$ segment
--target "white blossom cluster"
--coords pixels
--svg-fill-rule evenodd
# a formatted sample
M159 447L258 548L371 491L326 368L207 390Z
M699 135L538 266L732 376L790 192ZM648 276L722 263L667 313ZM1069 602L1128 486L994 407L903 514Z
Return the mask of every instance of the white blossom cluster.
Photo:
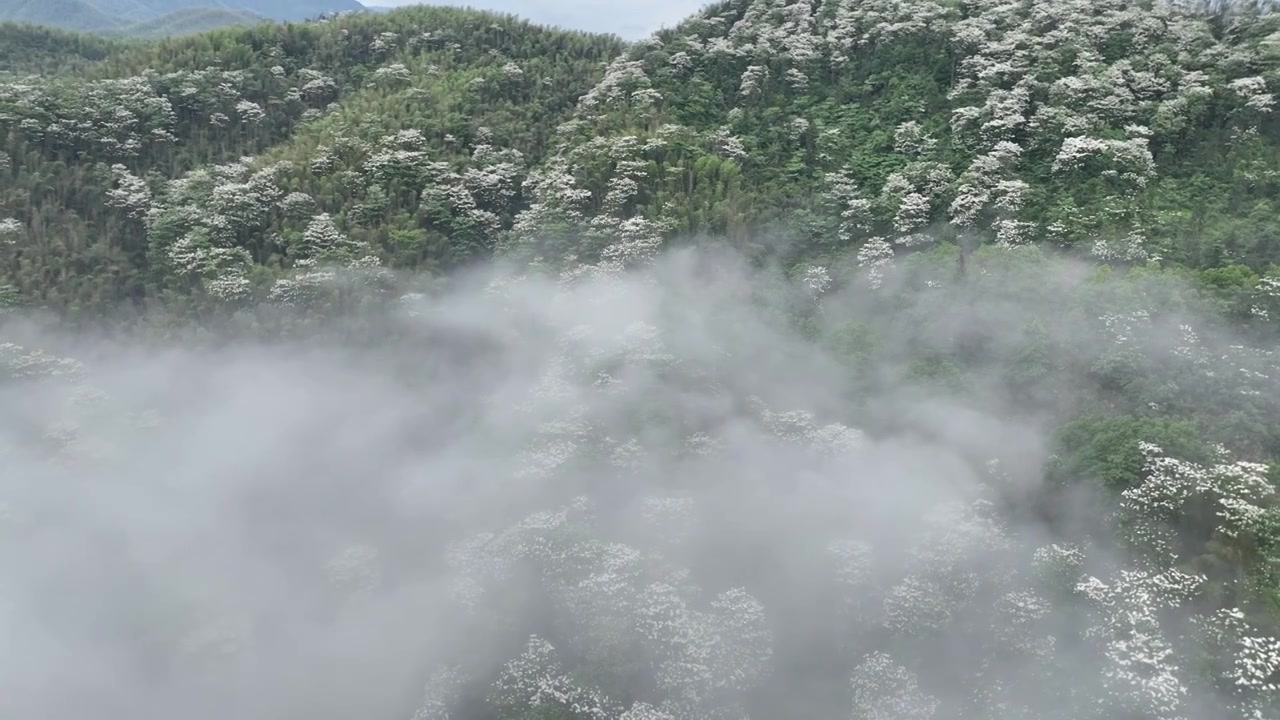
M481 594L506 592L503 585L514 577L510 572L520 563L531 562L542 571L540 581L575 627L570 635L576 652L603 662L617 659L637 643L655 658L654 676L664 698L657 706L632 708L635 716L711 717L725 698L748 691L761 678L768 665L771 643L760 603L739 588L722 592L699 610L688 597L690 589L678 571L663 578L654 575L665 565L659 559L626 545L582 538L594 515L589 505L580 500L554 513L536 513L499 534L485 534L454 547L452 562ZM533 638L523 656L512 661L494 688L498 705L531 706L555 702L587 717L619 718L619 709L599 692L575 685L560 667L548 642ZM646 514L654 512L654 503L648 503Z
M579 686L564 672L556 655L556 649L544 639L532 636L524 653L507 664L502 675L495 684L491 700L497 707L516 710L551 706L563 708L571 717L586 720L611 720L617 716L617 710L608 699L597 691Z
M21 222L14 218L4 218L0 220L0 245L13 245L17 244L18 240L25 235L25 227Z
M1167 456L1157 445L1143 442L1140 447L1144 460L1144 482L1123 491L1121 510L1130 529L1130 540L1157 553L1173 553L1174 533L1171 525L1193 501L1209 503L1219 521L1217 531L1227 537L1236 537L1255 528L1276 490L1266 477L1268 466L1250 462L1229 460L1225 449L1219 448L1219 462L1209 467Z
M153 195L144 181L131 175L122 167L115 167L117 187L109 196L110 204L144 220L151 245L163 251L171 272L175 277L199 284L213 297L226 301L236 301L246 298L249 288L247 274L255 259L243 245L247 239L266 234L270 221L286 196L280 186L280 178L292 169L288 163L278 163L254 169L249 158L239 162L210 167L168 182L160 193Z
M1109 0L1102 5L1080 0L1045 6L978 0L960 6L941 0L898 0L886 3L749 0L732 12L699 14L665 45L646 45L613 61L599 85L582 98L577 117L594 127L654 128L666 119L653 103L636 103L635 96L692 77L718 77L728 69L739 79L728 126L691 129L720 156L745 163L751 160L739 129L751 108L781 106L788 90L803 90L824 65L834 71L874 55L877 47L900 40L950 47L957 53L955 79L949 93L951 143L973 151L969 168L938 168L934 155L939 141L916 120L901 122L894 132L894 151L910 163L935 164L894 174L883 187L865 188L869 222L850 220L849 194L827 184L840 217L837 233L844 247L856 247L873 284L879 286L892 263L891 247L915 248L928 244L935 222L950 222L1001 247L1013 247L1060 234L1057 227L1040 227L1025 215L1032 184L1020 160L1028 152L1051 153L1055 172L1106 180L1106 209L1096 216L1077 217L1076 227L1116 227L1115 237L1094 237L1093 254L1103 261L1134 262L1148 257L1148 213L1137 200L1158 175L1150 141L1153 133L1176 130L1198 114L1212 97L1236 97L1241 108L1231 121L1250 128L1274 105L1268 74L1249 73L1264 60L1244 55L1237 36L1214 34L1209 17L1193 7L1163 1L1150 6L1125 0ZM823 171L834 174L849 151L842 140L817 142ZM567 156L591 142L584 133L558 152ZM579 177L591 158L573 157L565 169ZM839 127L813 129L818 138L837 138ZM620 177L593 178L593 186L626 181ZM1206 72L1205 63L1217 60L1225 72ZM649 208L645 219L663 215L661 206Z
M402 87L408 84L412 78L411 71L402 63L392 63L376 69L370 78L370 84L383 87Z
M941 703L921 690L917 679L910 670L896 663L889 654L877 652L870 655L860 663L854 671L851 681L853 693L853 720L928 720L934 716Z
M0 367L6 379L59 378L78 378L83 371L83 364L71 358L53 356L40 349L28 349L14 343L6 342L0 344Z
M116 187L107 193L107 205L121 209L131 218L138 220L145 219L150 210L152 197L150 189L145 180L134 175L122 164L115 164L111 168L116 180Z
M257 133L257 127L286 116L297 117L304 111L304 98L320 106L336 99L338 88L332 78L311 69L301 69L292 78L278 65L270 69L270 79L258 83L251 70L210 68L159 73L150 69L126 78L51 81L33 84L23 81L0 84L0 121L11 127L29 142L41 143L54 152L68 151L109 164L128 164L131 168L154 152L164 152L176 144L182 124L192 123L204 131Z
M1254 301L1250 309L1253 315L1263 321L1269 320L1274 312L1280 313L1280 276L1266 275L1258 280L1254 293Z
M119 80L98 80L75 87L65 87L59 84L37 85L18 83L0 85L0 104L15 109L17 116L11 119L22 134L34 141L71 148L85 148L97 156L113 162L137 157L148 144L171 142L176 119L173 96L160 93L155 85L162 81L152 73ZM56 118L51 123L36 118Z
M1077 592L1092 604L1096 624L1089 628L1087 635L1099 644L1106 662L1103 671L1109 693L1102 700L1109 712L1139 712L1153 717L1174 719L1182 716L1187 698L1186 668L1160 618L1160 608L1178 607L1194 595L1205 578L1170 569L1159 572L1123 569L1110 583L1091 576L1077 584Z
M646 159L663 151L665 136L678 135L680 128L668 128L653 141L643 142L639 136L600 137L553 160L530 177L524 191L532 196L530 206L517 216L512 232L512 246L554 262L564 269L566 280L603 274L613 274L649 263L657 254L673 224L669 218L652 218L636 214L641 191L650 179ZM578 177L604 158L614 167L609 182L600 196L584 189Z

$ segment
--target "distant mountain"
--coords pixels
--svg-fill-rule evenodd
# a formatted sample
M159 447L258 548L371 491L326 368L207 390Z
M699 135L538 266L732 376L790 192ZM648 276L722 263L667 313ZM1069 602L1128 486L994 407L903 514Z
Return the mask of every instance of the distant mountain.
M250 25L263 22L271 22L270 18L249 11L206 7L196 7L176 11L159 17L130 25L115 33L103 33L142 38L161 37L199 33L218 28L242 25Z
M4 0L0 5L0 20L53 26L71 30L88 31L119 28L124 22L120 17L104 12L87 0Z
M364 10L363 6L355 0L0 0L0 23L4 21L52 26L84 32L145 37L192 33L223 26L247 24L268 20L293 21L308 19L327 13Z
M229 10L247 11L274 20L303 20L327 13L364 10L364 6L355 0L222 0L215 4L207 0L185 0L186 5L190 7L207 6L214 6ZM173 2L183 3L183 0L169 0Z

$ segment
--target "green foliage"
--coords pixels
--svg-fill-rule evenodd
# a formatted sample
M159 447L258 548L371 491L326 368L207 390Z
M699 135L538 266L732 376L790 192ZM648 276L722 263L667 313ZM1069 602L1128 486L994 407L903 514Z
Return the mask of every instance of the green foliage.
M826 343L838 360L856 374L867 368L877 346L877 339L874 331L868 323L855 319L839 326L826 337Z
M124 45L123 41L115 40L48 27L10 23L0 23L0 73L34 73L51 74L59 72L72 73L77 72L103 60L114 52L119 52Z
M956 393L964 389L964 373L958 365L948 358L935 356L921 358L911 363L906 372L907 379L920 384L933 391Z
M1216 303L1220 312L1236 321L1246 320L1250 317L1259 276L1247 266L1237 264L1223 267L1205 269L1199 273L1200 285L1205 288Z
M1168 418L1125 416L1110 417L1086 416L1066 424L1059 433L1059 470L1065 479L1098 483L1110 489L1119 491L1131 486L1141 479L1143 463L1139 442L1152 442L1173 455L1195 462L1206 461L1210 455L1194 421Z

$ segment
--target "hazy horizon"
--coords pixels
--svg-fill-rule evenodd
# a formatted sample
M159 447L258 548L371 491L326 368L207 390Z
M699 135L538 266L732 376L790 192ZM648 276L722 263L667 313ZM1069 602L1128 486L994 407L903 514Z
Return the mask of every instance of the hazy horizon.
M560 26L566 28L596 32L611 32L627 39L637 39L666 26L672 26L707 4L701 0L657 0L641 6L620 4L606 0L473 0L469 2L451 2L447 0L428 0L421 2L398 0L366 0L363 4L369 7L399 7L416 4L465 6L484 10L511 13L538 23Z

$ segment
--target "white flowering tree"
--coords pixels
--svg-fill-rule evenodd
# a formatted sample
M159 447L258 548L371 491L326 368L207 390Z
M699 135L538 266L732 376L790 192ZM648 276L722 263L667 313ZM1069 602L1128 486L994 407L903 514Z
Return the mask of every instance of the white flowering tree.
M114 164L111 169L117 186L107 193L107 204L112 207L120 209L130 218L134 220L144 220L151 209L152 197L150 189L145 180L134 175L122 164Z
M1246 718L1265 717L1275 709L1280 698L1280 640L1254 627L1239 608L1230 607L1218 610L1212 614L1200 616L1195 619L1200 638L1218 676L1218 690L1230 698L1231 710Z
M1095 620L1087 632L1088 638L1097 644L1103 658L1102 679L1107 694L1099 699L1105 712L1112 713L1136 712L1149 717L1174 719L1184 715L1188 692L1188 672L1173 643L1173 638L1161 620L1161 609L1181 606L1198 590L1204 578L1172 570L1157 572L1138 570L1123 570L1109 582L1091 576L1077 585L1077 592L1091 604Z
M1187 3L1067 2L1048 7L976 0L961 7L939 0L903 0L867 7L855 2L749 0L729 14L709 10L660 43L639 46L611 63L603 80L584 97L571 124L577 128L556 155L568 157L615 137L651 135L664 124L681 123L716 155L741 165L753 205L734 209L747 224L789 211L795 200L768 183L786 165L788 182L816 198L823 177L842 172L872 206L869 227L850 232L846 192L820 200L842 248L859 257L875 284L881 284L894 255L959 235L962 251L979 241L1007 248L1044 241L1087 246L1100 261L1131 263L1152 257L1156 230L1178 230L1148 202L1162 179L1160 167L1184 133L1211 115L1242 136L1229 164L1253 177L1262 177L1255 137L1272 110L1277 55L1254 41L1275 31L1267 14L1239 13L1231 32L1218 32L1213 15ZM946 67L929 91L876 92L866 97L893 125L872 143L869 128L824 95L844 77L859 78L841 92L856 93L866 77L874 86L891 48L936 48ZM670 217L678 230L700 230L682 205L697 199L696 182L658 195L647 207L646 219ZM599 199L636 181L640 192L659 186L659 175L636 180L623 169L590 179L581 163L570 159L568 170ZM670 110L674 103L699 108L714 97L718 112L696 122ZM904 54L897 62L915 67L915 60ZM807 98L819 76L823 90ZM879 167L850 157L881 159ZM798 94L817 105L791 103Z
M853 707L851 717L855 720L928 720L934 717L940 702L921 690L917 677L910 670L895 662L891 656L882 652L876 652L865 658L855 669L852 675Z
M1127 539L1137 547L1158 557L1180 554L1176 528L1181 519L1198 514L1197 507L1213 514L1214 524L1211 533L1234 539L1256 531L1264 513L1276 491L1267 477L1268 466L1257 463L1231 460L1225 448L1218 447L1216 462L1208 466L1169 457L1155 444L1142 443L1140 447L1144 461L1144 481L1123 491L1120 514L1127 528Z
M524 652L506 665L502 674L495 683L492 691L491 702L510 716L522 717L530 711L537 712L544 708L554 708L560 711L567 720L613 720L619 713L615 705L598 691L578 685L563 669L552 645L542 638L531 636Z
M445 665L433 671L425 684L422 704L414 714L411 720L451 720L456 717L456 704L468 678L456 667Z

